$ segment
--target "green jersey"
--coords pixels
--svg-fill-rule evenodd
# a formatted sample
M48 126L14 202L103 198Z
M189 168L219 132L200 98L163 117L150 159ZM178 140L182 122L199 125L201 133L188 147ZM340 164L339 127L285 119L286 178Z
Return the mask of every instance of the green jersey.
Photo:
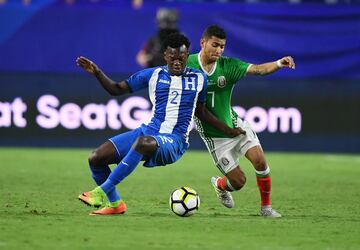
M207 95L206 106L217 118L232 128L236 127L237 115L233 110L231 106L231 101L232 91L236 83L245 76L248 68L250 64L234 58L222 57L218 59L213 68L212 72L207 73L203 68L200 61L200 53L196 54L193 54L189 56L187 64L188 67L202 70L207 75L208 83L206 91ZM201 136L220 138L228 138L229 136L209 125L200 121L199 119L195 118L197 129Z

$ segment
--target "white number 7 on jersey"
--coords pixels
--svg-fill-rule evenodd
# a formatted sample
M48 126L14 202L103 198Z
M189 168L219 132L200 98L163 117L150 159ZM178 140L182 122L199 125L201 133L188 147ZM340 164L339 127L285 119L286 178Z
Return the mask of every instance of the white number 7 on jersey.
M215 102L214 104L215 100L215 91L210 91L206 93L209 95L211 95L211 107L214 108Z

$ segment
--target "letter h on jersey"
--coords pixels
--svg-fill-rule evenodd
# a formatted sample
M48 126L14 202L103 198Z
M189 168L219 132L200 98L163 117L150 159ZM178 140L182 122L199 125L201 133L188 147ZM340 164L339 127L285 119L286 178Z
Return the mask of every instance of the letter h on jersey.
M195 82L196 78L194 77L184 77L184 80L185 86L184 90L192 90L192 91L196 90L195 86Z

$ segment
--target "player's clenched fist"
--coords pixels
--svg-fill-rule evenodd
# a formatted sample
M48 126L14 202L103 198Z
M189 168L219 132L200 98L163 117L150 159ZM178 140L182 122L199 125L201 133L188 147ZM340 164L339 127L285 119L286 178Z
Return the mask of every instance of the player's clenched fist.
M82 56L81 56L76 59L76 61L77 65L83 68L88 72L92 74L94 74L99 71L99 69L97 65L93 62L87 58Z
M277 63L280 68L287 67L293 69L295 69L295 64L294 60L291 56L287 56L285 57L284 57L278 60Z

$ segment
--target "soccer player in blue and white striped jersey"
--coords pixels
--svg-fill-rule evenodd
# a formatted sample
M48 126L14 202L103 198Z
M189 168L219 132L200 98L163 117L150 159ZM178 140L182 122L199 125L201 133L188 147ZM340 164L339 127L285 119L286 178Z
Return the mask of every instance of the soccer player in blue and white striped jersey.
M194 114L201 120L208 123L232 137L244 132L238 128L231 128L215 118L205 107L205 99L207 82L205 74L195 69L187 68L186 64L189 53L190 42L184 35L178 33L168 36L163 45L165 59L168 65L143 70L134 74L124 81L118 83L113 81L102 72L97 65L85 57L77 58L77 64L96 77L106 91L115 96L137 91L148 87L150 99L153 105L151 120L147 124L143 124L135 130L112 137L93 152L89 158L89 163L92 176L98 187L91 191L80 194L79 199L89 205L97 207L104 205L104 207L91 213L93 215L122 214L127 210L126 205L117 192L115 187L119 183L134 170L140 161L144 161L144 166L148 167L163 166L177 161L185 152L189 146L188 139ZM111 171L108 165L114 163L119 164Z

